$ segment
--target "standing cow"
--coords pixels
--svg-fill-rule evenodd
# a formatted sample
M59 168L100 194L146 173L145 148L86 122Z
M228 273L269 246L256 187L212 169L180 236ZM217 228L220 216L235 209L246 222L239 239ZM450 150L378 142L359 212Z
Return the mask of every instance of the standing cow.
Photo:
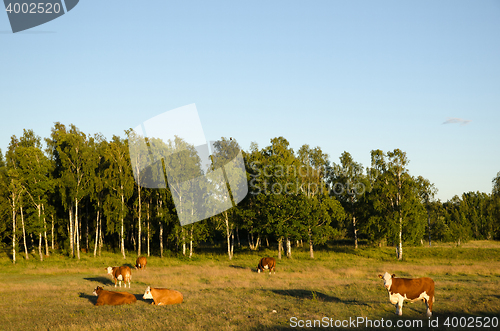
M260 260L260 261L257 268L259 274L261 271L268 270L269 270L269 274L271 274L271 270L275 273L275 269L276 263L275 259L271 257L265 257Z
M402 309L404 300L408 300L411 302L421 300L425 302L427 309L427 315L428 317L432 316L432 308L434 301L434 281L430 278L427 277L414 279L400 278L396 278L395 274L390 275L387 271L383 276L378 274L379 278L383 279L385 288L388 290L390 302L396 305L396 314L400 316L402 315Z
M137 300L135 296L129 293L125 292L114 292L105 290L99 286L93 290L93 295L98 296L97 302L96 302L95 306L104 305L115 305L128 304L135 303Z
M124 281L124 285L126 288L126 283L128 282L130 288L131 275L131 271L129 267L127 266L123 266L119 267L108 267L104 269L107 270L108 275L112 276L115 283L115 288L118 280L120 288L121 286L121 282Z
M183 303L183 296L180 292L173 290L162 288L151 288L149 285L144 294L143 299L152 299L154 300L152 304L157 305L165 305Z
M147 262L147 261L146 257L138 257L136 260L135 270L136 269L145 269Z

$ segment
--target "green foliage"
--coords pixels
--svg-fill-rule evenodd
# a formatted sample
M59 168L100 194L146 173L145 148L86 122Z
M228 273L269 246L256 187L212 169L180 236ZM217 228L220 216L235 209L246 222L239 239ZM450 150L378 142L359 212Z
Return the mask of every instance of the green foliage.
M128 142L145 138L134 136L132 131L127 131L128 140L115 136L108 142L100 135L88 136L74 126L55 123L44 154L40 139L32 130L25 130L20 138L13 136L6 154L0 154L0 240L14 258L14 251L25 250L26 257L40 244L38 235L43 234L43 243L55 251L59 249L68 251L70 256L81 253L78 247L86 250L97 249L126 252L151 245L151 254L162 256L164 250L178 255L182 248L212 245L215 252L227 244L230 259L237 240L256 251L264 245L280 249L288 242L287 255L297 242L309 244L309 256L313 258L313 249L320 248L332 239L357 240L364 244L413 246L441 241L461 244L474 239L500 239L500 199L498 174L493 181L493 193L467 192L444 203L433 199L437 190L429 180L409 173L407 153L397 149L386 152L375 150L371 152L371 166L365 170L348 152L341 153L338 164L332 163L320 147L302 146L295 152L285 138L278 137L262 148L253 143L247 152L241 150L235 139L222 138L214 144L211 159L213 166L207 168L209 158L202 159L195 148L179 138L165 142L155 139L148 140L150 151L160 156L161 166L132 170ZM183 201L195 201L214 208L221 204L228 209L207 220L180 227L178 212L200 220L197 206ZM242 151L248 177L238 176L237 165L233 160ZM133 165L151 163L150 154L139 154ZM246 182L250 193L241 201L235 201ZM163 181L164 188L142 187L142 183L157 183ZM202 178L196 182L187 180L195 177Z

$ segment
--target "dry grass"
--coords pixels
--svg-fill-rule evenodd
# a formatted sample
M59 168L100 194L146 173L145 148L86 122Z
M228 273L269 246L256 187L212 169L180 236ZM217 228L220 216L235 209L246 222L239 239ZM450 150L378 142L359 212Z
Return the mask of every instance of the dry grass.
M64 257L53 256L42 263L37 261L21 261L16 267L1 259L0 286L0 306L1 330L187 330L289 330L291 316L307 321L326 317L340 320L359 317L397 321L394 310L377 275L385 271L411 277L430 276L436 281L435 319L450 316L476 316L491 317L500 315L500 258L497 250L500 246L475 244L468 256L449 254L453 247L442 247L431 250L418 260L422 248L407 249L408 261L400 262L390 258L392 249L361 249L357 251L341 248L316 253L316 260L307 259L307 252L296 252L293 259L278 261L276 275L258 274L255 268L260 256L272 256L274 252L238 253L231 262L225 256L199 255L192 261L182 258L161 259L154 257L148 258L148 268L144 271L133 271L132 287L125 290L137 296L138 302L132 305L96 307L92 291L98 285L114 291L114 285L103 268L109 265L133 265L134 257L123 261L119 256L110 254L98 259L86 256L80 261L72 261ZM141 298L147 286L172 288L182 292L185 300L181 305L158 307ZM423 303L405 304L403 319L420 319L427 323Z

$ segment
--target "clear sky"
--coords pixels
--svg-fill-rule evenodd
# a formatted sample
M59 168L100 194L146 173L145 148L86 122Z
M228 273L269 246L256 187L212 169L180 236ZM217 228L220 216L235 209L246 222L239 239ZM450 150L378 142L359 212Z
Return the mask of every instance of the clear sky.
M500 170L500 2L495 0L467 1L333 1L233 1L165 1L82 0L73 10L57 19L24 32L12 34L6 12L0 13L0 148L4 154L12 135L21 136L24 129L33 129L41 138L49 137L53 123L74 124L86 134L102 133L109 140L114 134L125 138L124 131L168 110L195 103L208 141L233 136L246 151L252 141L264 148L273 137L284 136L296 151L304 144L319 146L336 163L344 150L366 167L370 165L370 151L377 148L386 151L398 148L408 153L410 174L427 178L439 189L437 197L444 201L468 191L491 192L492 180Z

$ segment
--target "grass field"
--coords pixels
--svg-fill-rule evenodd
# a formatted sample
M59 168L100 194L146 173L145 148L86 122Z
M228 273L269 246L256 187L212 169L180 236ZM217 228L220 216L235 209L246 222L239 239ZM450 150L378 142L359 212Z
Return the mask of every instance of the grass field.
M495 319L500 319L500 242L471 242L459 248L449 245L438 245L434 247L409 247L405 249L405 261L399 262L394 259L394 248L362 248L355 250L350 247L338 246L322 251L316 251L314 260L308 259L308 252L295 249L293 259L277 260L277 274L257 274L256 267L261 256L276 256L277 252L272 250L236 252L232 262L223 254L206 253L196 255L193 259L149 257L146 271L132 271L132 286L127 290L139 299L135 304L122 306L94 306L96 299L91 293L98 284L109 290L116 290L104 268L110 265L134 265L136 256L130 255L125 261L117 254L106 254L99 258L84 254L80 261L54 254L40 262L34 256L27 262L19 256L18 264L13 265L5 253L0 259L0 330L270 330L301 329L313 329L315 319L318 330L342 325L357 329L387 329L389 322L395 330L400 322L412 329L439 330L462 329L454 326L476 326L489 320L489 330L495 330ZM389 301L387 292L377 275L386 271L404 277L432 277L436 285L436 298L433 317L429 320L425 315L425 306L422 302L404 304L402 318L395 315L395 308ZM150 300L141 299L145 289L149 284L153 287L166 287L178 290L184 294L184 303L172 306L153 306ZM437 324L438 328L429 328L429 323ZM450 327L444 325L447 319Z

